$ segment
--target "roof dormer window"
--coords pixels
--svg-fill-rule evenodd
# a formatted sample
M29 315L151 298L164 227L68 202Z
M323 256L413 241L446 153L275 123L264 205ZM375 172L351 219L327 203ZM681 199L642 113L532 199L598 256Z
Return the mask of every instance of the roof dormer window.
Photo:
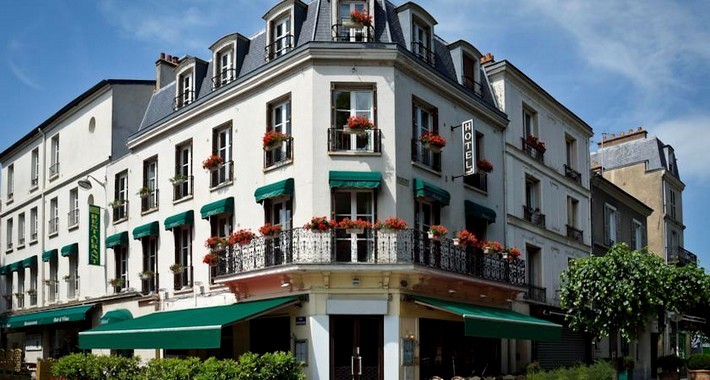
M436 55L434 45L435 36L434 27L437 23L436 21L428 12L418 5L412 2L408 2L395 9L403 34L407 40L406 43L410 51L417 57L432 66L435 66L436 60Z
M361 0L343 0L338 3L337 12L334 18L337 22L333 26L334 40L344 42L368 42L372 41L374 36L373 17L367 1Z
M216 53L215 60L215 74L212 79L213 89L215 89L225 85L235 80L236 78L235 58L234 47L229 45Z
M300 28L307 15L308 6L299 0L285 0L280 2L266 13L263 18L266 22L266 35L267 39L266 43L264 60L269 61L284 55L295 48L298 38L300 32Z
M191 103L195 100L195 89L194 70L190 68L178 74L177 81L177 95L174 101L174 109L176 110L181 108Z
M473 91L476 95L480 96L482 95L482 91L480 79L480 69L478 60L469 55L464 53L462 59L463 74L462 77L462 84L468 89Z
M411 51L421 59L431 65L435 65L435 57L431 42L431 29L429 26L418 20L414 20L412 26L412 34Z
M266 61L280 57L290 51L294 45L294 40L291 27L292 23L290 13L287 13L271 22L270 35L270 39L271 43L266 47Z

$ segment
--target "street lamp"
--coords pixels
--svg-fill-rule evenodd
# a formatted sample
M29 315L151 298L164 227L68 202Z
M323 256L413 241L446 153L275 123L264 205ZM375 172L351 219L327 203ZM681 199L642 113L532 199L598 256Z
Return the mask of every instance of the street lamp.
M89 182L89 179L93 179L95 181L100 185L105 188L105 182L102 182L97 179L91 175L87 175L86 177L77 181L78 186L82 188L83 189L88 190L92 189L92 184L90 180Z

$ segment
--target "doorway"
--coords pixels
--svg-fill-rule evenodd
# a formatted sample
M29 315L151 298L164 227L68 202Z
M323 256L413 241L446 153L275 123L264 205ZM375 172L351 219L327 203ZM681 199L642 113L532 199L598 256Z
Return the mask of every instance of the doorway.
M383 316L330 316L331 362L331 378L335 380L383 380L382 366L383 358Z

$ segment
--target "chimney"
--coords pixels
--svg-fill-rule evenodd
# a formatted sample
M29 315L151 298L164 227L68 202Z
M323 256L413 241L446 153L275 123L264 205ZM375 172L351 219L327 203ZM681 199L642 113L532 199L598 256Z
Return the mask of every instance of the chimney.
M491 63L491 64L495 62L494 57L492 54L493 53L488 52L480 59L480 63L485 65Z
M622 144L627 142L646 138L648 133L643 127L638 127L638 130L629 129L628 132L621 131L618 135L612 133L610 138L606 134L602 134L602 141L598 143L598 147L607 147Z
M162 88L166 85L174 80L174 69L177 65L177 58L172 56L168 54L167 57L164 52L161 52L159 58L156 62L156 91Z

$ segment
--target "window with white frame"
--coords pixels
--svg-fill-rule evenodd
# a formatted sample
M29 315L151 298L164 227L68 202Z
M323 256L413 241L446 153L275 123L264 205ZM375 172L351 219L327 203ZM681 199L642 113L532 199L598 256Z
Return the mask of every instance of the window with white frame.
M126 219L128 211L127 202L128 196L127 191L128 183L127 185L128 171L123 171L116 174L114 178L114 199L110 205L113 210L113 222L118 222Z
M366 2L362 0L344 0L339 2L337 19L339 23L338 28L338 34L336 37L338 41L351 42L360 42L368 40L369 34L368 36L367 26L352 24L351 22L351 14L355 11L362 13L367 11Z
M157 186L158 180L158 160L157 155L144 161L143 166L143 186L139 193L142 199L142 205L141 209L143 212L151 210L157 209L158 205L158 190Z
M25 244L25 214L21 212L18 216L18 248L22 248Z
M604 208L604 245L611 246L619 241L619 224L620 216L615 207L605 203Z
M60 161L59 156L59 135L56 135L51 138L51 151L49 171L49 175L50 179L55 178L59 173L59 165Z
M579 202L577 199L567 196L567 224L568 226L576 228L578 224L578 216Z
M58 199L55 197L50 200L50 209L48 225L48 232L50 236L54 235L58 233L59 222L59 218Z
M375 219L374 190L335 190L333 194L334 215L337 222L339 222L346 218L353 220L359 219L374 223ZM374 258L374 236L372 230L365 230L361 233L348 233L348 231L343 229L336 229L335 233L336 247L335 260L341 262L373 262Z
M329 137L329 148L331 152L340 151L375 152L379 150L376 138L379 136L377 129L365 129L355 134L348 126L348 118L353 117L367 118L374 126L375 120L375 90L374 86L370 85L364 87L360 86L334 85L332 95L332 110L333 108L332 126Z
M415 203L415 221L416 229L424 232L429 231L431 226L440 224L440 220L441 208L439 204L435 202L431 202L425 199L418 198Z
M14 196L14 164L12 164L8 166L7 173L7 201L9 202L13 200Z
M223 213L221 214L210 216L210 226L211 236L225 237L232 233L234 225L233 214L229 213ZM218 267L216 266L210 266L210 283L213 283L217 275ZM223 260L227 254L226 250L217 253Z
M177 271L173 271L174 277L174 289L177 290L184 289L192 286L192 267L193 263L192 252L192 226L186 225L174 229L173 231L175 242L175 247L174 264L181 264L181 270Z
M30 243L36 242L38 239L38 211L37 207L33 207L30 211Z
M56 302L58 298L59 289L58 264L58 257L55 255L50 258L49 263L49 277L47 298L48 302Z
M267 133L273 132L290 136L287 140L282 142L280 147L263 147L266 149L264 167L269 167L281 164L291 160L292 149L290 135L291 137L291 103L290 96L276 101L268 105L268 118Z
M216 63L217 67L215 68L216 76L213 81L214 87L217 88L225 85L236 79L235 56L233 45L229 45L216 53Z
M180 144L175 147L175 176L170 180L173 184L173 200L179 200L192 195L193 184L192 169L192 140Z
M539 131L538 133L537 113L530 107L526 105L523 105L522 118L523 116L523 129L524 137L531 136L538 136Z
M125 289L129 287L128 270L128 247L122 244L113 247L114 254L115 272L115 279L120 279L115 288L119 290Z
M415 19L412 24L412 52L427 63L434 64L434 57L433 50L431 47L431 28L423 22L417 19Z
M39 148L34 148L31 153L31 188L38 187L39 173Z
M565 151L566 165L571 169L577 169L577 141L573 137L569 135L565 135Z
M25 304L25 273L24 269L22 269L17 272L18 283L17 288L17 307L20 308L24 308Z
M67 281L67 297L70 299L79 298L79 281L80 279L78 267L78 256L79 255L75 254L68 257L69 265L69 281Z
M540 183L538 179L530 176L526 176L525 181L525 205L529 211L539 211L540 207Z
M232 144L232 126L231 121L214 129L212 138L213 150L213 154L220 157L223 163L217 168L213 170L211 174L211 187L215 187L233 181Z
M14 219L10 218L6 221L6 250L10 252L13 248L13 220Z
M70 190L69 195L69 206L70 210L68 214L68 227L70 228L79 224L79 207L78 190L79 189L75 188Z
M37 306L37 292L38 272L38 268L36 262L30 266L30 288L33 292L31 293L29 298L30 300L30 306Z
M293 37L291 33L291 19L289 13L287 13L283 16L278 18L272 22L271 29L271 43L269 51L269 59L273 59L283 55L292 49L293 45Z
M645 246L644 231L644 225L639 221L633 218L632 223L632 240L631 249L638 250Z
M142 238L143 258L143 270L142 275L143 289L143 293L147 294L155 292L158 288L158 278L157 274L158 256L158 236L147 236Z
M189 104L193 102L195 98L195 93L194 72L192 69L188 69L179 74L177 78L178 85L177 92L177 96L175 100L174 107L176 109L178 109Z
M275 226L280 226L282 231L289 231L284 234L279 234L272 238L265 241L265 266L281 265L287 262L292 262L292 257L285 255L290 255L291 249L286 249L283 238L285 236L290 236L290 231L292 227L292 199L289 197L278 197L264 200L263 203L265 215L265 223L269 223Z
M438 110L435 106L430 105L415 97L414 96L412 106L413 146L413 152L412 157L413 161L424 165L436 171L441 171L441 153L435 149L421 142L421 137L426 134L439 135L438 118Z
M463 67L462 83L465 87L473 91L477 95L481 96L482 92L482 88L480 82L480 73L479 64L477 60L473 57L468 54L464 53L462 56L462 69Z

